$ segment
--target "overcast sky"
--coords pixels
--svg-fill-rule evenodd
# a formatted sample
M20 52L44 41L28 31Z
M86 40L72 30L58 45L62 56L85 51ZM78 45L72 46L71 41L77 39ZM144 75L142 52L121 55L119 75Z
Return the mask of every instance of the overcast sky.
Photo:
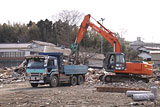
M13 22L22 23L27 23L31 20L35 22L39 21L39 20L48 18L49 20L53 20L52 17L53 15L57 14L63 10L77 10L82 13L87 14L91 14L95 19L100 20L101 18L105 18L104 23L103 21L104 26L114 32L124 33L126 30L126 33L122 36L127 40L132 41L136 40L138 36L142 38L143 41L148 42L155 42L160 43L160 1L158 0L0 0L0 24L7 23L8 23L9 20L12 24Z

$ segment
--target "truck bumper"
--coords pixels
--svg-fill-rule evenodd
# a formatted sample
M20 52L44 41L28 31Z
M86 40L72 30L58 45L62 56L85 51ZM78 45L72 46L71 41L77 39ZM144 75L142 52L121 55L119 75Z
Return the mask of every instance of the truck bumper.
M46 77L42 76L44 75L37 76L39 75L35 76L26 76L25 79L31 83L35 83L44 84L46 83Z
M34 81L31 80L28 82L33 83L44 84L45 83L44 80Z

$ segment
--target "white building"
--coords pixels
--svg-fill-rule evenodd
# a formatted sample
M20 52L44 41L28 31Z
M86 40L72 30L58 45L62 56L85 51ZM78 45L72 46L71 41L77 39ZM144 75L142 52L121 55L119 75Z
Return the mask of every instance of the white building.
M160 51L150 51L151 57L152 57L152 61L154 61L154 64L160 66Z
M63 49L60 47L56 47L54 44L45 42L38 41L34 41L34 40L29 43L21 43L5 44L0 44L0 67L5 67L16 66L22 63L25 57L25 56L34 54L38 54L42 52L61 52L65 54L63 55L69 55L70 53L70 49Z
M138 56L144 59L144 60L153 61L155 65L160 65L160 48L158 47L154 47L142 46L138 48L137 49L140 53Z
M0 67L7 66L15 66L19 64L24 60L24 56L27 55L31 54L30 53L29 51L23 51L23 49L30 49L30 45L32 44L28 43L24 44L24 43L17 44L13 43L15 44L0 44Z
M159 47L160 49L160 43L147 43L142 41L140 37L137 37L137 40L132 42L130 42L130 48L134 50L138 50L136 49L143 46L148 47Z

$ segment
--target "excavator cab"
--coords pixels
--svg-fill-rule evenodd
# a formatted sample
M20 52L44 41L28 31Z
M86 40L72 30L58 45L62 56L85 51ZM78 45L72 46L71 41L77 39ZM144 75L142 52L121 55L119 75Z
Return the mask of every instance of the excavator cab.
M126 66L125 57L124 59L124 54L123 53L119 53L109 52L111 53L107 53L105 56L105 58L103 64L104 69L108 72L114 72L116 70L120 70L121 71L125 70Z

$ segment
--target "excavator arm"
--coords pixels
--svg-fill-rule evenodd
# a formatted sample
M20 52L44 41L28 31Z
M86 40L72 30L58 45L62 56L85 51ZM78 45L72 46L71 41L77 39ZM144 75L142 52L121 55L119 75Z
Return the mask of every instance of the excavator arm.
M90 23L90 19L91 15L89 14L87 15L86 15L82 23L81 24L80 28L78 32L77 38L74 44L73 46L72 44L72 51L74 51L75 53L77 46L78 48L78 44L80 43L84 36L87 30L87 29L89 26L102 36L113 46L114 50L114 52L121 52L121 46L118 40L111 31L107 29L98 21L95 21L104 29L102 29L91 22Z

